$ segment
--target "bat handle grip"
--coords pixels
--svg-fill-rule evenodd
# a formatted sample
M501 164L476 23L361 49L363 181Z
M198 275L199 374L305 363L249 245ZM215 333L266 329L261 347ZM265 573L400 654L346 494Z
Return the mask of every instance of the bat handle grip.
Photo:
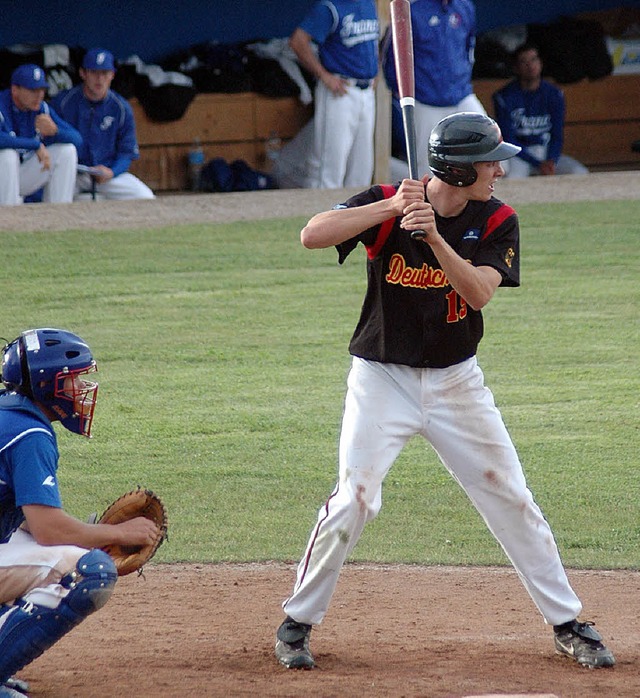
M420 174L418 170L417 155L415 145L415 128L414 109L413 105L405 105L402 109L403 123L406 134L411 134L407 141L407 153L409 174L409 178L416 180L420 178ZM423 240L426 236L426 232L422 230L413 230L410 235L413 240Z

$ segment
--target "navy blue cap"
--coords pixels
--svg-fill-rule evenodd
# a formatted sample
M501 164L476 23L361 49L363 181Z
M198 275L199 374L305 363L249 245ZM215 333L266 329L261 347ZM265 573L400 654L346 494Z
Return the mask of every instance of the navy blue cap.
M11 84L30 89L48 88L48 83L43 69L37 65L33 64L23 64L14 70L11 77Z
M82 68L90 70L100 70L115 71L115 66L113 54L107 50L98 48L90 49L85 55L83 59Z

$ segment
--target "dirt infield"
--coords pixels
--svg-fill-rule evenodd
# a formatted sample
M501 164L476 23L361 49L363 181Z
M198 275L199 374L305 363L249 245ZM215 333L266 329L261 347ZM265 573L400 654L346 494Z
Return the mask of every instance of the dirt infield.
M543 694L566 698L636 698L640 697L640 572L631 571L569 571L570 580L585 605L584 619L594 620L618 659L614 669L589 671L554 653L552 637L512 569L360 565L346 564L325 623L314 629L311 642L318 666L313 671L288 671L277 664L273 652L275 630L283 618L280 605L294 583L295 567L292 562L243 565L149 565L143 579L133 575L120 579L111 601L18 675L31 684L31 695L39 698L260 696L331 698L356 697L456 698L494 694ZM69 205L34 205L0 209L0 231L42 231L81 228L92 230L309 215L344 199L347 192L298 190L244 194L170 196L147 202L85 202ZM640 172L499 182L497 196L514 205L528 202L640 198Z
M280 603L294 584L294 564L244 565L149 565L143 579L132 575L120 579L111 601L19 674L31 684L32 696L55 698L250 696L387 697L449 698L488 694L552 694L562 698L638 698L640 694L640 572L572 571L569 578L586 607L585 617L594 620L618 658L614 669L588 670L554 653L551 629L544 624L512 568L470 568L356 565L346 564L326 620L312 631L312 644L318 666L312 671L289 671L278 665L273 654L275 630L283 618Z
M24 206L4 207L0 209L0 231L38 231L76 229L97 230L103 229L142 228L193 223L214 223L308 215L327 209L357 190L276 190L248 193L166 195L150 201L84 201L71 204L32 204ZM592 174L587 176L536 177L523 180L501 181L496 185L496 196L512 205L541 202L585 201L640 198L640 171Z

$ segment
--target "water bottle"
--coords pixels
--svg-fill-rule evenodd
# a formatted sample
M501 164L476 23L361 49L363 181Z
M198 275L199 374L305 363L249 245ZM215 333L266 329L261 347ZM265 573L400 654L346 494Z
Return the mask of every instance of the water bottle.
M188 154L188 170L190 187L192 191L199 191L200 187L200 175L205 162L205 155L199 137L194 142L192 148Z
M282 142L276 131L272 131L265 144L265 151L267 163L271 171L274 168L280 155L280 150L282 146Z

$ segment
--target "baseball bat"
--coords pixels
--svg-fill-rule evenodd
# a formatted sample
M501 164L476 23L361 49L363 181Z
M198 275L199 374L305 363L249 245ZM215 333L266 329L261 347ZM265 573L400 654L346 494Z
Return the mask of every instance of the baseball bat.
M410 179L420 180L420 174L417 170L417 152L415 128L415 81L411 13L409 0L391 0L390 6L391 24L395 66L399 97L403 120L406 147ZM413 230L410 236L415 239L424 239L426 235L425 231L419 230Z

